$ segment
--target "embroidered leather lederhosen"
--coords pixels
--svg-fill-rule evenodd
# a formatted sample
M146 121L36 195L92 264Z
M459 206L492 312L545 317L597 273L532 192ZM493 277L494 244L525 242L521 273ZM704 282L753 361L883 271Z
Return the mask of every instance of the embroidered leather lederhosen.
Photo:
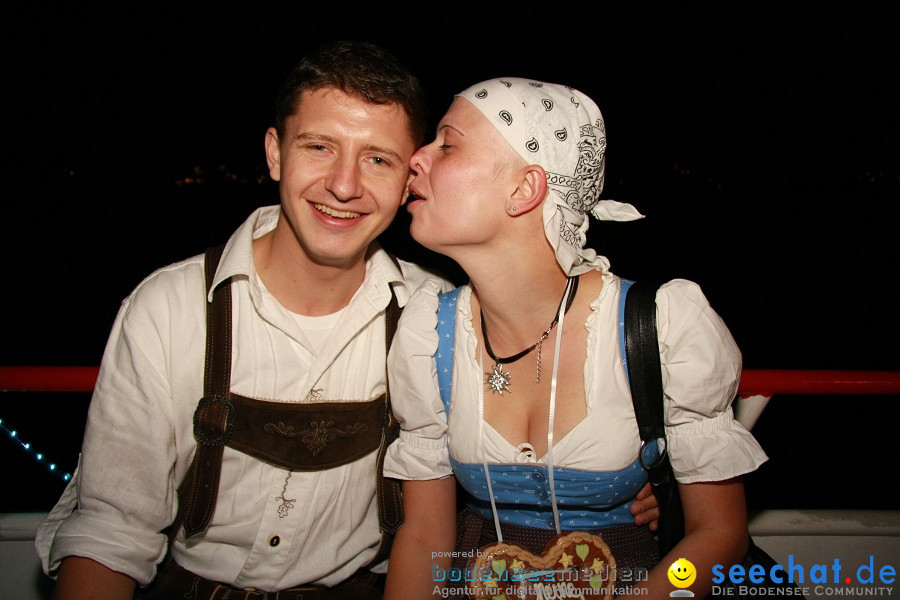
M176 519L169 533L169 547L182 524L187 538L206 531L215 509L224 447L227 446L275 466L293 471L319 471L347 464L377 450L376 494L382 539L377 554L369 565L377 564L388 557L391 541L403 520L399 481L383 477L383 461L388 446L397 437L399 428L390 409L389 391L374 399L362 402L313 402L293 403L269 402L241 396L230 391L232 315L230 281L226 280L215 288L212 302L207 308L207 342L204 375L204 394L194 414L194 435L198 445L194 458L178 490L179 506ZM386 348L389 349L401 310L393 293L386 314ZM211 286L224 245L208 249L205 259L206 290Z

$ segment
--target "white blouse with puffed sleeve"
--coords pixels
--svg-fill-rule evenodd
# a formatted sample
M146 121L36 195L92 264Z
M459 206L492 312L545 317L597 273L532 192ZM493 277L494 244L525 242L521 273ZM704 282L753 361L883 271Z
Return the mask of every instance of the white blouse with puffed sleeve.
M724 322L714 311L697 284L679 278L662 285L657 294L657 318L664 390L666 435L671 461L679 483L720 481L752 472L768 459L751 433L734 419L731 406L737 392L741 368L741 354ZM472 288L465 285L458 296L449 426L438 388L434 355L438 346L437 311L439 287L428 282L416 291L404 310L389 357L389 376L393 409L401 425L400 437L389 449L385 464L386 476L418 480L445 477L451 473L450 452L457 461L469 463L510 463L522 461L521 450L485 423L483 447L479 440L478 386L485 385L470 307ZM603 289L591 305L592 312L585 323L588 333L584 375L587 416L553 446L554 466L603 472L621 469L635 461L641 446L626 374L620 356L618 313L621 279L605 271ZM547 456L532 458L539 463L546 462Z

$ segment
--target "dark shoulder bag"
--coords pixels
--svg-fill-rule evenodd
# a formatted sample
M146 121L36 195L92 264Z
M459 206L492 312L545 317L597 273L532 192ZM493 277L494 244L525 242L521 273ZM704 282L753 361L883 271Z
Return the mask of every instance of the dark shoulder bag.
M637 421L642 442L658 441L659 457L652 465L642 464L647 471L660 507L659 527L657 532L661 556L665 556L684 537L684 521L681 501L666 447L663 411L663 392L656 323L656 293L662 281L634 281L622 280L625 359ZM725 579L721 584L714 584L712 597L747 598L758 598L765 587L771 596L777 593L773 588L791 588L790 597L803 598L797 585L790 581L783 567L774 568L776 578L772 578L773 568L779 564L749 538L748 552L741 564L744 568L743 582L732 583L729 576L730 564L724 569ZM750 580L751 568L753 577L757 582Z

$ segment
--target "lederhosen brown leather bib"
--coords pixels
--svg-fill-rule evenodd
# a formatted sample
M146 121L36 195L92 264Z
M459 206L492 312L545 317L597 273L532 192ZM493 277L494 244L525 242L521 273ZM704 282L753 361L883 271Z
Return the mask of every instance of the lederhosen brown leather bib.
M315 402L293 403L271 402L241 396L230 391L232 314L230 281L226 280L214 289L212 302L207 308L207 343L204 374L204 394L194 414L194 435L198 445L194 458L178 490L179 506L177 516L170 533L170 542L183 524L187 538L205 531L215 510L224 447L228 446L272 465L292 471L320 471L347 464L377 450L376 492L382 540L378 551L370 566L388 558L391 539L403 521L399 481L383 477L383 463L386 449L397 436L399 428L390 409L389 392L366 402ZM393 293L386 313L386 348L389 349L401 310ZM207 289L211 286L224 245L206 250L205 273Z

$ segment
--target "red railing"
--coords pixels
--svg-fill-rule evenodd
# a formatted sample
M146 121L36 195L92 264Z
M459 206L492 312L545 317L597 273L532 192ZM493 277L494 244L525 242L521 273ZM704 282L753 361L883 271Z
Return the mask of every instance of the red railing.
M738 394L742 396L788 394L863 394L900 395L900 371L826 370L799 370L749 369L743 371ZM87 392L92 390L98 373L98 366L2 366L0 370L0 391L11 392Z
M5 392L87 392L92 391L99 371L99 367L93 366L1 366L0 371L0 391Z
M743 371L739 388L739 395L744 396L757 395L770 396L778 394L855 394L900 395L900 372L896 371L830 370L798 370L750 369Z

